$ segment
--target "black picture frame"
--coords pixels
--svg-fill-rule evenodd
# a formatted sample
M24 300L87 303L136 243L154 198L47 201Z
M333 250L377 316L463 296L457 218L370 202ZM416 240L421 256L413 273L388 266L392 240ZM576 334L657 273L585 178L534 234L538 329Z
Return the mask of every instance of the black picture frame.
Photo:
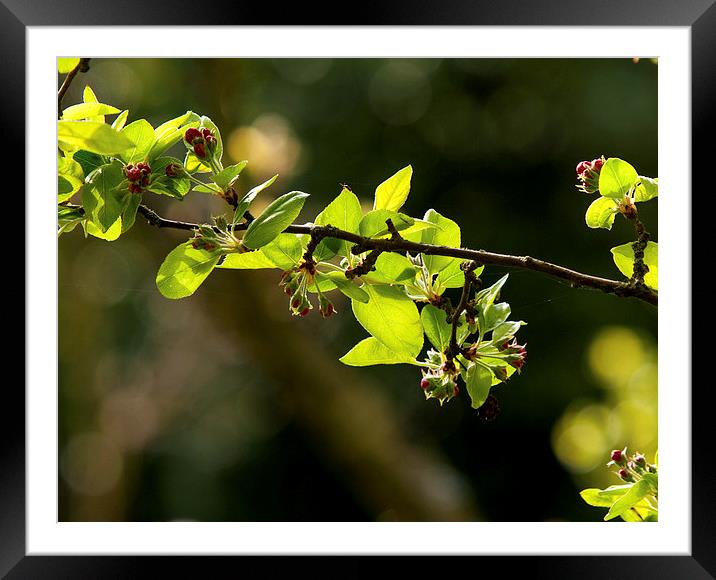
M692 88L692 173L711 166L706 140L713 134L716 97L716 7L713 0L678 0L655 2L644 0L606 0L600 3L577 0L520 2L514 1L443 0L439 3L417 2L384 2L377 5L355 5L353 25L443 25L682 26L691 28ZM227 3L224 10L217 1L204 0L200 5L184 0L144 2L129 0L83 2L79 0L1 0L0 5L0 41L3 57L2 123L5 143L12 143L15 151L24 150L25 87L26 28L30 26L99 25L256 25L341 23L351 11L345 3L311 8L304 4L277 9L264 3ZM473 573L509 575L527 571L533 578L716 578L716 471L713 460L715 449L712 427L709 383L692 381L692 550L690 556L576 556L482 557ZM215 566L225 564L228 557L99 556L27 556L25 548L25 394L10 380L4 390L0 510L0 574L9 578L90 578L154 576L159 568L163 576L214 577ZM374 557L323 558L310 563L313 574L329 568L351 576L383 563ZM262 577L271 577L275 566L303 562L296 557L267 558L244 556L234 573L260 572ZM419 562L423 572L448 572L441 557ZM694 245L694 264L701 258ZM15 344L25 344L14 337Z

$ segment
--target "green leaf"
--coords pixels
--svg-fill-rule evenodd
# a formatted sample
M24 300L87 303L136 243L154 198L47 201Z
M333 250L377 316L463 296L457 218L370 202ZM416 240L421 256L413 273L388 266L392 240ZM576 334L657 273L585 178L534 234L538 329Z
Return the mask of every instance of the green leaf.
M388 286L379 286L365 285L364 289L368 294L370 299L367 304L352 299L353 312L359 323L372 335L391 351L411 357L417 356L422 348L423 344L423 331L417 307L409 297L399 288Z
M226 167L220 172L214 175L213 180L223 191L226 191L230 186L238 177L247 164L249 162L245 160L237 164Z
M247 229L242 242L246 247L254 249L265 245L274 239L293 222L300 212L308 194L296 190L280 197L270 204L258 218L251 222Z
M462 288L464 285L464 272L460 267L464 260L459 258L452 258L449 265L439 272L433 284L433 289L438 295L442 295L445 289L452 288ZM474 270L475 275L479 277L484 270L484 266L480 266Z
M410 165L396 172L396 173L378 186L375 193L374 209L385 209L395 211L399 210L405 202L410 192L411 179L413 171Z
M62 203L70 199L79 189L82 185L82 182L75 179L70 176L66 177L58 175L58 203Z
M111 125L111 128L119 132L123 129L126 123L128 116L129 112L128 110L124 110L117 116Z
M120 113L120 110L112 106L100 103L89 102L89 103L76 104L64 109L62 116L62 120L75 120L86 119L98 116Z
M618 204L614 199L607 197L600 197L593 201L590 205L586 212L585 217L586 224L591 228L601 228L609 230L611 229L618 211Z
M649 484L652 493L657 494L658 492L658 475L653 473L644 473L642 476L643 480Z
M134 225L137 211L142 199L142 195L130 194L120 217L121 225L121 234L127 231Z
M152 180L147 189L151 192L172 197L176 199L182 199L189 191L191 187L191 182L188 177L170 177L166 175L166 169L168 165L173 164L181 166L182 162L176 158L167 156L163 156L156 159L151 165L152 173Z
M62 206L58 206L58 236L71 231L80 223L85 219L84 213L81 208L74 208Z
M602 196L610 198L619 199L623 198L636 184L639 178L637 173L632 165L618 158L609 158L604 164L600 172L599 179L599 192Z
M322 293L328 292L337 289L335 282L332 278L325 276L315 277L313 283L307 284L306 288L309 292L313 293L317 293L319 288Z
M635 191L635 202L644 202L652 199L658 196L658 178L652 178L641 176L638 177L640 182Z
M390 218L398 231L402 231L414 224L415 220L409 216L391 210L383 209L378 209L366 213L360 221L358 229L359 234L366 237L376 237L384 235L388 233L388 229L385 221Z
M174 133L178 129L182 129L186 126L193 123L197 125L200 121L201 117L192 111L187 111L187 112L160 125L154 130L156 142L159 142L167 136Z
M85 176L89 176L93 171L109 162L108 159L98 154L82 150L73 152L72 159L79 163Z
M655 290L658 290L658 244L654 242L649 241L644 251L644 264L650 268L644 278L645 284ZM633 274L634 264L634 250L631 243L627 243L611 249L614 261L617 267L627 278L631 278Z
M104 232L120 217L129 193L125 187L120 187L125 178L120 162L112 162L101 167L93 172L89 178L87 186L83 188L82 202L85 212L99 229Z
M482 334L494 329L506 321L512 311L508 303L502 303L489 305L480 309L481 322L480 327Z
M579 494L587 504L596 507L610 507L619 499L625 495L632 486L632 484L626 484L628 485L611 486L603 490L593 488L582 490Z
M406 235L406 238L412 241L425 244L449 246L450 247L460 247L461 241L461 234L460 227L453 221L443 216L433 209L430 209L425 213L424 220L436 225L438 227L423 230L415 234ZM436 274L450 266L454 258L442 256L423 255L424 262L430 274Z
M183 138L186 124L194 123L198 124L200 117L191 111L187 111L186 113L168 121L157 127L154 131L155 142L148 154L147 158L150 162Z
M86 234L92 235L92 236L109 242L114 241L119 238L122 232L122 224L121 219L117 219L110 227L103 231L95 225L92 221L86 220L83 223Z
M156 279L156 285L163 296L172 299L178 299L192 295L211 272L219 261L221 253L217 251L210 252L202 249L194 249L189 240L170 252L160 267Z
M478 292L475 297L475 303L485 308L493 304L499 294L499 293L509 276L509 274L506 274L495 283L489 287Z
M434 229L436 228L441 229L436 224L417 218L412 218L414 221L413 225L407 228L402 231L402 235L407 239L411 239L417 233L422 231L426 229Z
M343 364L356 367L384 364L420 364L412 357L393 352L374 337L370 337L363 340L353 347L349 352L339 359Z
M221 188L217 185L213 183L209 183L201 185L195 185L192 190L192 191L196 192L214 194L221 194Z
M278 174L263 183L251 189L241 200L237 205L232 222L235 224L239 222L249 207L252 202L259 193L274 183L278 176Z
M94 92L89 85L86 85L83 91L83 102L85 103L96 104L100 102ZM105 118L104 114L98 114L98 115L86 117L88 120L105 123Z
M125 163L133 163L145 161L155 142L154 130L150 123L144 119L140 119L131 123L121 130L120 135L126 136L133 145L123 152L120 156Z
M518 331L520 327L524 324L522 321L507 321L497 325L494 328L491 339L493 343L500 344L514 336Z
M260 250L241 253L232 253L227 255L226 258L218 267L228 269L253 269L276 268L277 266Z
M58 73L65 74L71 72L80 62L80 58L57 58Z
M80 164L70 157L58 157L58 204L68 200L81 188L84 183L84 173Z
M424 331L432 345L441 352L445 351L449 345L452 329L452 324L447 322L447 313L443 310L436 307L430 304L426 304L421 311L421 320ZM461 325L464 326L464 319Z
M493 377L492 372L481 364L472 362L468 366L465 379L467 391L471 399L471 404L472 408L477 409L483 405L487 398L492 384Z
M90 86L87 84L83 90L83 103L98 103L99 101L96 95Z
M353 233L359 233L359 226L362 216L362 211L360 203L356 195L350 190L344 187L341 192L316 218L314 222L317 225L331 225L339 229ZM324 238L314 252L314 257L317 261L326 260L337 254L342 256L349 257L351 244L347 241L330 238Z
M320 280L327 279L331 281L343 294L352 299L364 303L369 303L369 294L363 289L353 282L345 278L345 275L341 272L337 272L323 273L319 273L317 277Z
M405 255L390 252L386 252L379 255L375 265L375 271L371 271L367 276L371 281L389 284L405 282L414 280L416 275L416 268Z
M293 234L279 234L273 241L261 248L262 253L280 269L287 270L297 265L302 260L303 250L300 240Z
M612 505L604 520L608 521L623 514L625 512L630 509L652 492L651 488L647 480L641 479L633 484L627 492Z
M123 134L114 130L108 124L90 121L73 121L59 120L58 125L58 141L69 147L103 155L116 155L132 147L133 143Z

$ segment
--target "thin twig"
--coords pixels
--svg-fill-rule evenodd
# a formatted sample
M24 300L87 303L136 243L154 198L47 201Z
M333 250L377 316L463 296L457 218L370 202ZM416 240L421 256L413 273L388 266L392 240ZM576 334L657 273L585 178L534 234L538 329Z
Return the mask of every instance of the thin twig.
M67 74L58 92L58 118L61 114L62 106L62 101L74 78L78 72L87 72L89 69L89 64L90 58L81 58L79 63Z

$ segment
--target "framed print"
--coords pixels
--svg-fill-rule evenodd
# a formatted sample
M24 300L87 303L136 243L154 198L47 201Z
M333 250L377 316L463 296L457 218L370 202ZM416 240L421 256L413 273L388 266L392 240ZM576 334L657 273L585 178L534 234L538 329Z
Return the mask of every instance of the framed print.
M90 6L6 3L2 6L7 79L5 94L7 143L25 143L25 208L26 292L26 393L7 391L16 426L8 423L4 461L2 572L10 577L134 576L156 564L196 576L219 556L236 556L265 573L266 556L320 555L327 568L378 555L484 556L479 565L556 577L712 577L715 569L712 445L704 415L710 410L704 383L692 380L691 192L708 163L695 138L710 133L716 9L707 2L656 8L633 2L585 16L586 4L480 7L452 2L433 14L393 3L356 25L316 25L299 19L283 27L255 6L231 22L237 7L208 6L198 17L190 6L157 3L118 12L109 3ZM58 188L58 214L41 193Z

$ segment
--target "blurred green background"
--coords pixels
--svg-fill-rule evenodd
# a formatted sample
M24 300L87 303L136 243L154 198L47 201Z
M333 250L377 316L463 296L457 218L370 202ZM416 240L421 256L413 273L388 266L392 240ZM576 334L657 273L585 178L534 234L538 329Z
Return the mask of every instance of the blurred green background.
M339 315L329 319L291 317L275 271L215 271L192 298L169 302L156 291L153 278L165 255L188 235L154 228L139 219L129 234L112 243L84 237L79 229L59 239L59 520L349 521L388 520L597 521L604 513L581 502L579 489L620 483L605 467L609 450L627 445L652 457L657 445L657 312L643 302L570 287L537 273L513 270L501 297L512 305L513 318L529 322L519 333L528 343L528 363L521 375L494 389L503 411L492 424L478 419L465 394L442 407L423 398L417 369L405 365L348 369L336 360L365 335L342 296L335 296ZM92 59L90 71L77 77L63 104L80 103L83 86L88 83L102 100L156 125L189 109L210 116L223 131L226 163L250 160L239 181L240 194L277 172L280 180L257 200L254 214L277 195L296 189L311 193L299 221L310 221L347 184L368 205L377 184L410 162L414 169L412 190L404 211L419 218L430 206L460 223L464 246L537 257L589 273L619 279L608 249L634 239L630 225L618 217L612 232L587 229L583 215L592 198L575 190L575 165L602 155L628 159L642 175L657 176L657 65L647 60L611 59L238 60ZM201 221L228 210L221 200L193 192L182 203L147 193L144 202L168 218ZM656 200L640 206L643 221L658 240ZM482 280L491 284L508 270L487 266Z

